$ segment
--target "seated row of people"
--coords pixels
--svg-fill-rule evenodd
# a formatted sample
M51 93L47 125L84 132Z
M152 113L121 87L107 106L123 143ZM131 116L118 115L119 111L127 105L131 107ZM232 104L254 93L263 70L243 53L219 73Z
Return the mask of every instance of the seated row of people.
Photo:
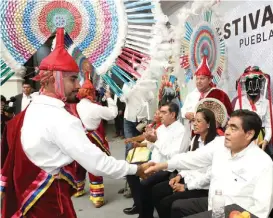
M179 111L179 106L174 103L169 103L169 104L162 106L160 110L161 125L155 130L155 128L147 128L145 136L148 141L151 140L148 144L150 149L152 150L151 161L156 162L160 162L168 160L176 154L187 151L188 145L183 142L184 130L184 126L177 119ZM134 175L127 176L127 181L131 190L132 195L134 202L133 208L127 208L123 211L128 214L131 214L132 210L140 214L140 218L145 210L145 203L142 203L147 199L147 191L145 190L150 190L150 187L162 181L167 181L173 172L166 171L162 171L152 176L145 180L140 181L140 178Z
M200 110L196 113L196 108L198 108L198 104L204 103L203 107L211 109L214 113L214 129L218 136L224 136L225 124L228 116L231 116L233 109L230 101L226 93L214 86L212 82L212 75L207 63L206 57L203 57L203 61L195 73L196 79L196 89L186 97L181 113L183 118L184 128L183 134L181 134L182 138L175 136L176 131L168 131L162 132L160 127L156 130L147 128L146 132L141 136L147 139L145 143L134 142L134 146L146 146L151 149L155 148L152 154L151 161L157 163L171 160L175 154L171 152L176 150L177 154L181 154L188 150L189 145L191 145L191 151L195 150L197 145L207 144L208 142L213 143L219 139L212 139L203 141L201 135L198 138L198 122L205 119L207 112ZM140 182L138 178L137 200L133 195L135 207L124 209L125 213L134 211L139 213L141 218L149 218L153 217L153 208L156 207L160 217L170 217L172 204L175 205L175 211L179 211L179 203L175 202L179 190L184 192L197 189L200 194L200 186L188 188L188 179L190 174L195 173L195 169L188 168L186 172L182 171L179 176L172 178L180 168L173 168L170 170L160 171L147 179ZM264 127L264 131L259 131L251 141L255 139L254 144L259 144L263 149L270 148L269 144L271 137L272 114L271 101L265 100L268 106L259 103L259 99L262 99L261 91L265 89L260 81L267 76L257 67L248 67L241 78L243 82L238 83L239 90L244 89L247 93L240 92L236 108L246 108L255 112L256 116L248 111L239 115L235 113L234 117L238 117L243 122L249 122L244 120L245 117L252 117L258 126ZM251 130L255 132L256 130L245 126L250 123L245 124L239 123L236 128L246 133ZM206 165L202 176L197 179L203 179L210 178L210 166ZM160 116L163 122L165 113L164 106L160 108ZM240 146L235 143L242 151L251 143L248 140L248 144ZM172 129L170 124L161 122L166 129ZM181 144L180 148L172 142L173 136L177 144L181 139ZM193 134L197 134L190 143L188 140ZM226 138L230 131L229 124L225 134ZM210 107L211 102L217 104L217 108ZM227 143L222 141L218 144L226 145ZM134 186L129 183L130 187L134 190ZM240 200L235 202L240 205ZM247 107L245 102L251 106ZM193 198L194 194L188 197ZM174 112L169 109L169 113ZM194 176L194 181L198 181ZM165 107L171 107L170 104ZM272 195L272 186L270 189ZM199 160L196 160L198 165ZM212 126L210 122L209 126ZM232 127L231 129L236 130Z
M144 172L149 173L159 172L163 170L178 170L183 172L187 170L196 170L211 166L211 172L209 192L209 197L196 198L192 197L188 199L180 200L172 204L172 209L170 217L175 218L186 217L193 214L202 212L212 208L212 199L216 190L221 190L225 199L225 205L236 204L260 218L268 218L273 206L273 163L269 156L261 149L257 145L255 141L259 135L262 125L261 119L256 113L246 110L237 110L232 113L230 119L227 124L224 137L217 137L205 146L190 152L177 154L168 161L164 163L157 163Z
M199 109L196 113L194 121L194 136L189 147L176 134L178 131L160 131L161 129L168 130L175 121L175 112L172 116L172 103L161 107L160 111L163 127L155 131L150 131L144 134L149 138L149 135L157 138L154 144L156 154L152 156L151 160L157 163L166 161L168 163L180 155L188 156L184 154L186 150L195 151L199 154L198 150L208 144L211 144L209 149L204 150L204 160L198 158L193 159L188 165L184 166L183 171L176 173L182 168L172 165L173 168L168 170L161 170L162 164L157 164L155 168L150 169L150 171L156 172L147 179L141 181L138 179L137 190L133 184L137 184L128 178L129 185L132 191L135 204L135 212L138 212L140 218L149 218L153 217L154 206L156 208L160 218L169 217L183 217L192 213L199 212L203 210L191 211L184 207L184 199L190 199L199 198L204 200L208 198L208 189L211 184L211 170L214 151L217 146L225 145L228 149L234 149L234 158L230 155L230 162L234 159L235 164L239 156L243 156L243 150L247 148L249 144L255 144L250 142L256 139L258 130L261 125L261 120L255 113L248 111L238 111L233 113L232 118L235 117L236 124L229 124L225 133L226 139L224 143L223 137L217 137L216 119L214 113L210 110L205 108ZM230 183L226 184L218 183L225 191L231 199L229 203L236 203L255 214L260 214L256 207L260 207L261 199L258 193L255 200L251 203L252 207L248 206L249 201L241 198L231 197L234 193L229 190L234 184ZM246 165L245 161L253 158L250 154L249 157L242 161L242 165L234 166L230 163L233 169L242 168L240 173L246 173L247 178L242 178L242 176L230 169L229 176L236 177L235 181L239 179L243 181L248 178L255 179L248 181L253 189L250 192L242 190L237 187L235 193L241 191L246 195L253 194L253 190L258 190L262 187L252 187L257 179L256 175L249 172L249 168L245 169ZM268 162L268 156L264 159L266 172L261 172L257 169L257 173L263 173L266 178L273 173L272 163ZM172 152L176 143L169 143L169 139L177 139L177 143L181 143L180 150L176 150L176 154ZM269 193L263 196L272 204L272 187L267 187ZM273 206L268 204L261 208L262 213L268 213ZM173 118L171 123L166 122L166 114ZM237 184L244 189L244 185L249 185L248 183L244 184ZM242 133L233 136L239 129ZM223 163L223 168L227 167L228 163ZM265 156L260 154L256 159L258 159ZM214 193L210 193L210 200ZM245 141L241 141L243 136L243 133ZM219 165L217 170L221 169L221 165ZM250 127L255 124L256 128ZM165 156L166 152L171 155ZM233 141L234 136L238 138ZM160 145L160 142L166 143ZM182 211L188 211L188 214ZM227 157L227 155L221 157Z
M180 171L177 176L173 178L168 181L162 182L154 186L152 193L153 198L152 202L156 209L158 213L160 218L165 218L170 217L171 212L172 204L180 199L207 197L210 181L211 166L205 167L199 170L192 170ZM195 135L192 140L191 145L189 150L194 151L199 148L205 146L210 142L214 140L217 135L216 130L215 117L213 112L207 109L203 108L198 110L195 116L194 127L194 133Z
M184 127L177 119L179 108L177 104L173 103L168 104L164 105L156 113L154 119L158 128L153 128L147 127L146 131L143 135L126 140L126 143L132 142L136 146L146 146L153 151L152 152L151 161L158 163L159 162L170 160L175 154L185 152L189 150L196 150L199 146L203 146L214 139L217 134L216 131L216 123L214 113L209 110L204 108L199 110L197 114L196 113L195 132L196 136L192 141L190 149L184 134ZM134 206L131 208L127 208L123 211L128 214L136 212L140 213L140 217L148 217L146 213L152 214L154 205L151 205L152 199L152 190L153 186L161 182L165 182L169 183L169 179L175 177L177 174L176 170L171 172L167 171L162 171L140 182L139 178L135 176L127 176L127 180L131 190L134 201ZM158 114L161 119L162 125L158 127L159 123ZM143 141L145 137L147 140L141 143L136 141ZM189 178L193 175L188 174L187 178Z

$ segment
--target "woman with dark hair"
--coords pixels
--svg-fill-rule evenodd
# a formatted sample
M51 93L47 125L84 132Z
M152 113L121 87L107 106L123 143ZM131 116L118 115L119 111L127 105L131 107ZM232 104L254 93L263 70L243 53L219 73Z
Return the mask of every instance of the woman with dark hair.
M180 199L207 197L210 181L210 172L211 170L210 167L199 170L193 170L180 172L177 176L169 181L162 182L155 186L152 191L154 205L158 213L160 218L166 218L170 217L171 211L172 203ZM205 108L200 108L196 113L194 121L194 136L191 143L190 151L193 151L207 144L213 140L217 136L216 127L216 122L214 113L210 110Z
M204 145L212 141L216 137L217 133L216 122L214 113L210 110L205 108L200 108L197 112L195 116L194 125L194 133L195 135L192 141L193 141L192 145L190 149L192 151L193 151L200 147L200 140Z

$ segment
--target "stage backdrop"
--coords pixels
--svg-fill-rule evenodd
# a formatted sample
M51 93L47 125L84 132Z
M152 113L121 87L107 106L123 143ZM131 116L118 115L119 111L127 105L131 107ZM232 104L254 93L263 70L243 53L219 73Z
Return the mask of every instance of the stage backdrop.
M228 63L227 69L222 86L228 93L231 99L236 95L235 85L236 79L238 79L248 65L257 65L266 73L270 74L273 81L273 1L219 1L221 2L213 7L222 17L223 33L227 49L227 59ZM170 21L176 24L178 21L173 13L170 17ZM184 5L189 8L191 7L191 3ZM189 86L193 87L193 81ZM273 84L271 80L271 88Z

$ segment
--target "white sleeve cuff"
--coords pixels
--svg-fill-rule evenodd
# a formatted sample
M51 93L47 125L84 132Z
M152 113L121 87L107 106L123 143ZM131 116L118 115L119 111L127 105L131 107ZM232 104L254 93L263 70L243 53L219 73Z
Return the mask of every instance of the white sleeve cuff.
M168 161L167 162L168 165L167 170L172 170L173 171L177 168L177 164L175 159L172 159Z
M268 142L270 142L271 136L271 134L266 133L264 139L265 140ZM270 128L270 130L271 130L271 129Z
M153 150L154 146L154 143L152 143L148 141L146 141L147 143L147 147L149 150Z
M137 172L137 165L135 164L129 164L128 176L129 175L135 175Z
M197 189L192 183L186 183L187 185L188 190L192 190Z
M107 99L108 104L115 105L116 105L115 101L111 98L110 97L108 98Z
M177 174L179 175L183 178L186 177L184 176L182 171L181 171Z

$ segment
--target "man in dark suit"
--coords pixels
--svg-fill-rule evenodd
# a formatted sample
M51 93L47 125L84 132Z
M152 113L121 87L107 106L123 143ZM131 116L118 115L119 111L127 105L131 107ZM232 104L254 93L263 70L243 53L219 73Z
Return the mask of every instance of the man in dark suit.
M9 101L7 101L5 97L2 94L1 97L1 137L3 133L6 125L6 122L10 120L13 116L13 108L8 106Z
M32 89L31 85L27 82L24 82L23 84L23 88L22 93L15 96L16 101L14 103L15 111L15 115L19 113L25 109L27 107L31 100L31 95Z

